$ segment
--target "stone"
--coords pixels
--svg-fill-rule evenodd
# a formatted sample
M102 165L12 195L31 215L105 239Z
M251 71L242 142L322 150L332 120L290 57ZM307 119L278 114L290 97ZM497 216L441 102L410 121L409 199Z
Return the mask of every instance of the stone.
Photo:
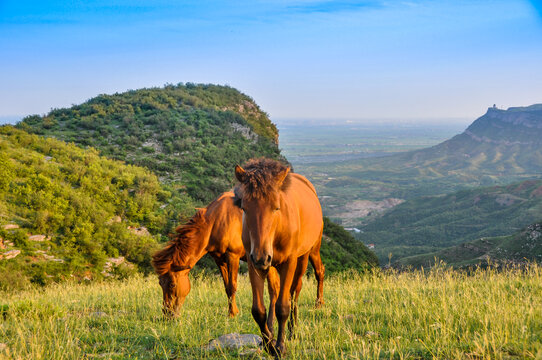
M136 227L129 226L128 229L129 230L134 234L138 236L152 236L146 227L140 227L136 228Z
M98 317L104 317L108 316L107 313L101 311L98 311L91 313L91 316Z
M229 348L230 349L236 349L246 347L259 347L262 342L262 338L260 336L252 334L246 334L232 333L230 334L226 334L219 337L210 341L210 343L203 347L207 350L212 351L219 349Z
M19 225L13 224L5 224L7 225L3 225L3 229L6 230L19 229Z
M1 352L8 349L8 348L7 344L4 343L0 343L0 352Z
M120 216L116 216L110 219L105 223L108 225L110 225L114 223L118 223L122 222L122 218Z
M9 259L11 259L16 257L22 252L19 250L12 250L5 252L3 255L6 260Z
M51 238L44 236L46 235L32 235L27 238L31 241L42 242L50 239Z
M107 261L112 263L113 265L118 266L125 262L125 258L122 256L115 258L108 258Z

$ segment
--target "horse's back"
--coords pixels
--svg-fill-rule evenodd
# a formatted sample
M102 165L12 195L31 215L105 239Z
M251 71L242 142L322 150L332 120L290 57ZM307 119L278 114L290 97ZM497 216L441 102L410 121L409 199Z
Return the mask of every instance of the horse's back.
M240 209L234 205L234 192L225 192L209 205L207 212L208 220L212 225L210 241L212 247L215 252L222 253L228 251L240 254L240 256L244 255L244 250L241 238L242 224L242 213Z
M292 197L297 208L298 216L298 235L299 239L298 250L299 253L307 253L320 239L323 226L323 216L321 206L314 187L306 178L299 174L291 173L290 186L287 192L288 196Z

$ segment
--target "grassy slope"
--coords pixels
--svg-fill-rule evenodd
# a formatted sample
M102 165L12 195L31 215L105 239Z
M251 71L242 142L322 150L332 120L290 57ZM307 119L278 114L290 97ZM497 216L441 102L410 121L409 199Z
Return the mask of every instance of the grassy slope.
M148 253L159 236L151 237L160 233L166 222L168 210L159 207L170 195L161 188L156 176L147 170L102 157L94 150L85 150L64 142L32 135L9 126L5 126L0 129L0 225L17 224L21 229L5 230L0 226L0 238L13 244L0 252L16 249L23 251L16 259L0 261L0 288L17 284L23 286L30 280L39 283L70 276L70 274L98 276L107 256L125 256L131 261L144 267L149 265ZM145 225L152 234L137 237L127 226L139 227ZM29 234L47 235L50 239L43 242L35 242L28 239ZM65 262L48 260L36 250L40 250Z
M0 288L18 288L27 286L31 283L43 284L68 278L73 274L80 278L84 276L99 277L107 257L123 256L144 268L149 266L149 253L155 246L169 219L176 214L177 209L168 204L169 193L161 188L157 178L147 170L102 157L94 150L85 150L55 139L39 137L11 127L0 127L0 167L3 175L0 181L0 226L14 223L20 226L19 230L0 230L0 238L14 245L0 251L0 255L9 250L23 250L22 254L14 259L0 261ZM374 255L339 226L326 220L325 232L327 236L322 249L323 259L329 273L347 269L363 270L378 265ZM145 225L154 236L137 236L128 230L128 225L137 228ZM29 234L41 234L51 237L46 242L35 242L27 240ZM64 261L63 263L50 260L47 255ZM205 265L215 268L214 263L207 261ZM121 222L111 221L118 217Z
M443 261L448 264L456 267L469 266L480 263L507 261L517 262L532 261L542 262L542 224L541 222L530 225L522 231L514 235L495 237L487 237L468 242L433 253L414 256L400 259L396 265L401 266L425 267L432 266L437 261Z
M399 205L384 215L363 228L364 232L357 236L366 243L374 243L377 254L382 261L392 252L394 259L406 256L427 253L484 237L509 235L538 220L542 211L542 180L531 180L506 186L498 186L461 191L444 196L418 198Z
M317 311L313 307L316 289L314 279L306 279L300 299L299 324L296 330L297 338L287 341L288 353L285 359L323 359L352 358L375 359L389 358L444 359L531 359L542 357L542 272L539 266L532 266L525 272L511 270L499 273L489 270L479 271L470 276L438 268L429 273L369 274L364 276L349 274L326 278L324 294L326 305ZM87 286L64 284L37 291L0 295L4 318L0 326L0 343L7 345L0 349L0 359L70 359L93 358L122 359L235 359L241 356L237 350L209 352L201 348L212 339L227 333L260 333L250 314L251 295L248 278L241 275L238 296L241 313L234 319L227 318L227 303L221 280L217 277L202 277L195 279L179 320L166 321L161 318L161 292L156 278L137 278L122 282L97 283Z

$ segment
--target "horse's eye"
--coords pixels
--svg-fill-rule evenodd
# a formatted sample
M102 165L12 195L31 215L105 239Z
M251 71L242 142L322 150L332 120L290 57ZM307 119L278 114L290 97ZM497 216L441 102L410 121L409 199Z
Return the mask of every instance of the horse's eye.
M171 287L169 288L175 288L176 286L177 285L173 282L171 282L169 286Z
M274 211L279 211L280 209L280 207L276 207Z

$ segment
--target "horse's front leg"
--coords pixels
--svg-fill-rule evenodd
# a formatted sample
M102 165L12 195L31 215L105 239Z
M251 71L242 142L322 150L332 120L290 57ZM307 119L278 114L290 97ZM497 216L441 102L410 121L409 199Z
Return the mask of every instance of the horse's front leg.
M268 282L268 287L270 302L269 307L269 311L267 319L268 328L272 334L273 332L273 326L275 315L275 308L279 293L280 285L280 279L276 269L274 267L270 267L267 278Z
M280 358L285 350L285 332L286 324L291 308L291 302L290 291L296 269L297 259L291 257L289 260L279 266L278 270L280 277L280 290L276 306L276 314L278 325L278 330L277 341L275 346L276 350L275 357Z
M255 268L251 260L248 260L249 276L251 284L253 297L252 313L253 317L260 329L262 336L264 349L269 352L274 352L274 346L272 342L273 338L273 334L269 331L266 320L266 311L263 299L263 295L265 276L262 276Z

